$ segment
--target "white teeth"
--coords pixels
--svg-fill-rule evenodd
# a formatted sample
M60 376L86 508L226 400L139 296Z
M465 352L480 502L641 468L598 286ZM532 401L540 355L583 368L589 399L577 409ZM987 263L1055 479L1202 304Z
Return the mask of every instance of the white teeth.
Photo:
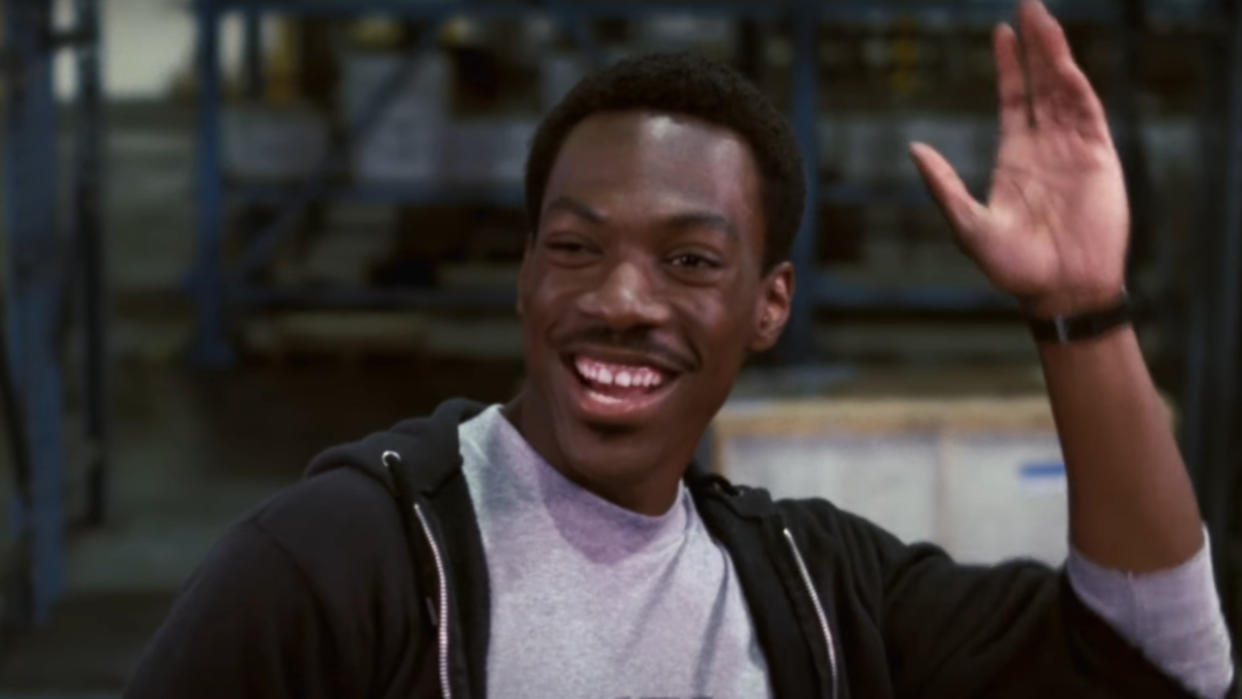
M575 357L575 366L580 375L589 379L595 379L596 367L584 358L582 357Z
M579 356L575 358L574 364L580 376L590 381L607 386L613 385L625 388L632 387L643 387L648 388L660 386L666 381L665 376L659 371L643 366L637 366L629 369L611 368L598 361Z
M614 405L622 402L621 398L614 397L600 392L588 389L589 395L595 400L599 402Z

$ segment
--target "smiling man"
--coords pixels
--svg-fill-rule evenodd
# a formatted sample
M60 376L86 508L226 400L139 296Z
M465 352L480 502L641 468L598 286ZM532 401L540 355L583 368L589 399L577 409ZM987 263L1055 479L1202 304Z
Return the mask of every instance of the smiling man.
M1005 25L995 31L1002 141L988 203L973 201L949 165L928 146L913 145L912 156L967 251L996 285L1019 299L1034 327L1069 473L1071 556L1060 571L1024 560L988 567L961 566L930 544L909 545L822 500L780 501L690 467L695 446L748 356L772 347L786 322L796 281L786 256L803 207L802 166L789 125L757 90L727 68L694 57L659 55L624 61L581 82L541 124L528 161L526 191L532 225L517 290L528 376L522 391L506 406L450 401L430 415L319 455L301 483L266 502L233 526L188 583L133 677L128 697L871 697L1223 697L1234 674L1198 510L1164 410L1147 372L1121 301L1128 218L1122 175L1100 103L1073 61L1059 26L1039 3L1020 7L1022 41Z
M791 264L765 259L765 248L780 260L799 221L786 212L801 211L801 165L788 128L772 109L736 110L722 120L750 124L762 118L772 134L763 141L775 176L765 181L745 137L730 127L695 116L705 83L723 89L738 79L721 68L693 60L656 58L617 67L649 82L648 89L627 95L624 81L608 80L587 84L548 119L533 145L528 177L530 209L538 214L519 280L519 311L523 318L529 387L509 405L508 417L539 454L572 481L622 507L652 515L668 511L701 434L726 397L746 355L773 345L788 313L793 283ZM765 220L766 187L782 215ZM693 71L678 80L671 68ZM781 232L766 240L768 229Z

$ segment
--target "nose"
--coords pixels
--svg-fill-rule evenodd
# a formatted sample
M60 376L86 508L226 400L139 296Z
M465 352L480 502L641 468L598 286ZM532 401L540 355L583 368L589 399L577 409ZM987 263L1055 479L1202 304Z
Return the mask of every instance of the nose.
M622 261L609 269L596 287L579 298L579 308L583 313L597 318L606 323L614 330L624 330L636 327L659 325L669 321L670 309L656 292L648 273L641 266L629 261Z

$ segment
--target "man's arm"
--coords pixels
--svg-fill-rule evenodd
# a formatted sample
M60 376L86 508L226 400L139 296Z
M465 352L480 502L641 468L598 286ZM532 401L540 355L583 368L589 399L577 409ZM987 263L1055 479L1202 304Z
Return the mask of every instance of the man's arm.
M1203 545L1201 518L1194 494L1173 436L1170 417L1149 376L1133 330L1128 327L1091 340L1062 345L1040 344L1040 354L1067 469L1071 541L1077 549L1098 565L1133 572L1146 572L1174 567L1190 559Z
M323 698L347 695L352 689L334 669L340 664L334 639L327 635L327 624L303 574L270 535L250 521L235 526L220 540L183 589L164 624L152 640L133 672L123 695L126 699L221 697Z
M1004 24L994 34L1001 136L987 204L976 201L944 158L924 144L912 144L912 155L932 194L952 224L962 246L996 286L1018 298L1026 315L1045 318L1101 310L1115 304L1123 292L1129 213L1122 170L1101 103L1072 56L1061 27L1039 1L1025 0L1019 8L1021 38ZM1064 345L1041 344L1040 353L1068 471L1072 544L1100 564L1132 571L1146 571L1174 566L1191 558L1202 544L1198 507L1174 441L1169 418L1147 372L1133 331L1127 327L1097 338Z
M1041 343L1039 351L1068 474L1071 556L1069 575L1075 594L1162 668L1205 696L1218 696L1233 674L1194 494L1173 437L1170 420L1144 364L1133 329L1128 326L1091 338L1064 344ZM1026 315L1041 319L1109 309L1123 294L1129 215L1122 170L1100 101L1074 60L1061 27L1038 0L1024 0L1019 9L1021 39L1005 24L994 33L1000 124L998 155L986 204L975 201L945 158L924 144L912 144L911 153L933 196L950 221L963 248L997 287L1017 297ZM1189 666L1162 649L1178 634L1180 642L1203 660ZM1116 602L1140 597L1152 603L1141 608ZM1088 568L1078 556L1096 564L1098 575L1083 574ZM1181 621L1198 620L1191 628Z

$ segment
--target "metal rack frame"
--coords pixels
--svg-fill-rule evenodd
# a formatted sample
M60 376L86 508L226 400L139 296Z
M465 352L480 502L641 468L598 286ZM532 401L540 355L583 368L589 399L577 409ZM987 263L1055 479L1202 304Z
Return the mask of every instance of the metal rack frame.
M1185 363L1185 392L1181 397L1184 454L1199 496L1201 510L1214 543L1213 552L1223 603L1237 642L1242 611L1242 510L1236 503L1242 491L1242 370L1238 364L1242 351L1242 135L1242 3L1233 3L1227 42L1209 42L1201 46L1201 66L1229 89L1203 95L1200 140L1205 184L1220 182L1220 187L1205 186L1197 203L1199 224L1189 306Z
M101 154L98 0L75 0L76 25L70 31L57 33L51 21L52 0L3 0L5 61L3 76L7 99L3 107L4 140L0 147L9 255L4 304L5 390L6 424L14 425L15 456L29 460L19 465L13 521L18 560L4 562L0 569L20 579L6 583L5 591L14 597L2 605L5 628L43 624L64 587L66 456L62 400L66 367L62 359L67 320L77 312L83 315L84 366L79 368L83 379L87 449L85 522L98 524L105 516L106 494L105 329L99 170ZM52 58L63 48L75 51L78 86L73 147L71 239L59 239L58 107L53 89Z
M600 55L585 22L601 18L633 18L677 11L749 19L789 19L794 30L792 122L807 162L808 204L792 255L801 285L781 350L786 361L814 361L812 330L815 308L825 305L847 308L898 307L913 310L991 310L1013 308L1012 301L989 290L934 287L879 289L831 277L816 264L817 203L853 204L888 203L901 206L930 201L921 189L885 189L850 183L821 184L818 176L817 117L820 103L816 32L823 23L868 23L909 16L928 22L987 25L1009 17L1013 3L997 0L955 2L787 0L767 3L721 0L710 2L543 2L523 4L493 0L370 0L362 3L345 0L197 0L200 96L199 100L197 261L188 282L200 316L190 357L201 365L228 365L234 354L225 332L230 309L266 306L270 303L305 305L324 302L333 307L398 307L407 303L437 307L506 307L512 304L502 290L486 293L439 290L400 291L365 289L299 291L252 286L244 278L269 260L279 242L309 203L321 198L412 204L423 202L471 202L521 207L521 187L474 187L374 184L338 185L325 176L346 155L340 143L302 185L226 185L221 174L220 141L219 20L225 13L240 12L246 17L249 84L258 82L257 17L266 12L313 16L355 16L364 12L430 21L431 27L410 53L412 59L428 47L437 24L450 16L517 17L540 13L551 16L568 28L586 56ZM221 263L222 205L227 201L286 202L284 210L246 252L240 270L225 270ZM1145 12L1126 0L1090 3L1053 3L1058 13L1072 20L1097 22L1117 27L1138 17L1177 22L1203 22L1207 2L1166 4ZM385 106L384 87L400 85L401 75L393 75L364 110L360 132L379 118Z

